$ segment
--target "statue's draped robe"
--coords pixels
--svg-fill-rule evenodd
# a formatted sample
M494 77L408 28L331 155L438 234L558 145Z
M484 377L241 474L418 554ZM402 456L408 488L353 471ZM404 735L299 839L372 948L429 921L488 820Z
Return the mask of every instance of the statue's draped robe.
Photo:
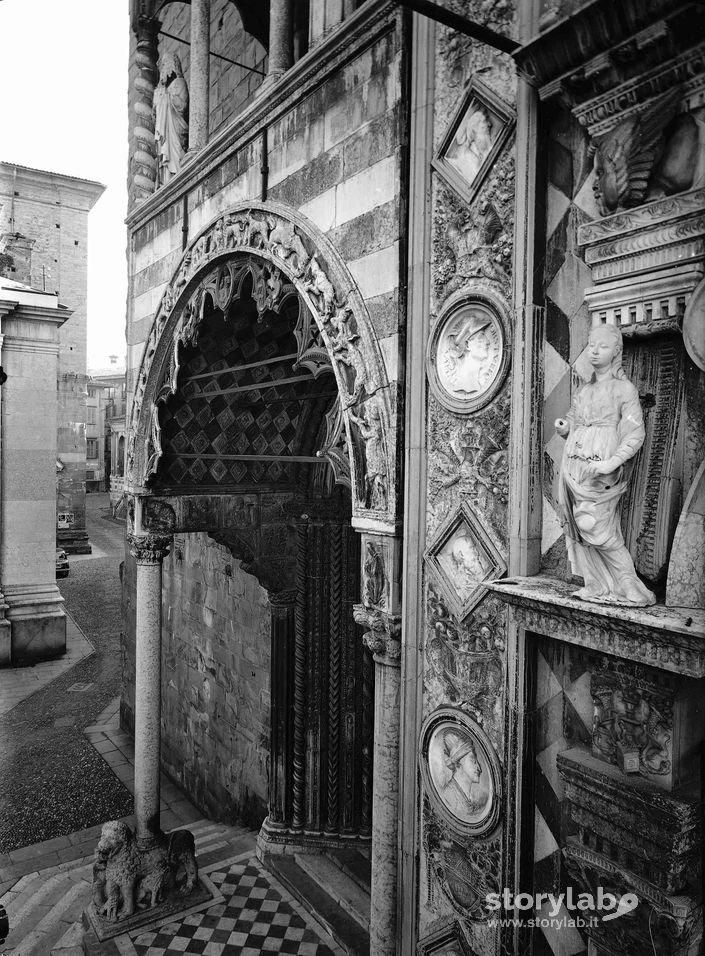
M176 75L167 85L160 83L154 91L155 137L158 151L159 171L159 183L164 184L179 171L188 145L188 111L189 101L187 84L182 75Z
M559 500L569 556L574 573L584 578L586 591L580 596L626 603L654 604L655 597L636 576L632 559L625 545L620 523L619 502L627 487L624 464L636 455L645 438L643 417L636 387L625 379L610 378L604 381L588 383L580 389L574 399L567 419L570 429L565 446L559 486ZM603 460L618 458L621 465L611 474L590 477L585 473L588 461Z

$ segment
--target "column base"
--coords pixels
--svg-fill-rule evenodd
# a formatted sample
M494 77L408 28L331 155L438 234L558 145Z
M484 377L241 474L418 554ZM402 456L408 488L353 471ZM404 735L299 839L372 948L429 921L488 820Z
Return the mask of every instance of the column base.
M193 889L186 896L178 890L169 892L165 899L155 906L138 909L130 916L111 921L98 913L93 903L83 913L82 921L85 932L84 941L96 944L139 930L146 932L168 922L175 922L186 916L224 902L224 897L207 876L201 875ZM92 951L84 948L86 952Z
M69 531L57 531L57 547L61 547L69 554L88 554L92 553L92 547L89 540L87 532L84 530Z
M55 658L64 654L66 650L66 619L63 607L64 601L56 585L37 586L29 585L6 585L5 598L7 604L6 621L10 628L10 659L8 663L14 666L31 664ZM0 635L0 648L3 639Z

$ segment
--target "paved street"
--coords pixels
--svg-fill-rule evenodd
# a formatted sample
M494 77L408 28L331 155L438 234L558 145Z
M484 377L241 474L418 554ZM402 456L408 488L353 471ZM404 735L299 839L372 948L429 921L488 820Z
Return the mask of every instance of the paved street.
M70 556L71 574L58 582L66 601L66 608L80 630L69 624L69 653L63 660L2 673L0 680L8 686L0 719L0 773L3 783L0 799L0 853L9 853L27 845L60 837L132 811L132 797L84 735L84 728L91 725L120 692L120 589L119 566L123 556L124 525L109 519L108 494L87 495L87 526L94 553Z

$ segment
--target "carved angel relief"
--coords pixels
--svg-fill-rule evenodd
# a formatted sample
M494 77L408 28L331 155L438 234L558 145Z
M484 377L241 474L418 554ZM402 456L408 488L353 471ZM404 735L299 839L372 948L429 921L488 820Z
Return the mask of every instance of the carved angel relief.
M652 195L667 195L693 187L699 141L697 125L691 117L682 117L673 125L669 125L675 116L682 90L674 88L650 104L644 111L629 115L607 133L596 138L591 146L596 174L594 189L602 214L606 216L620 209L639 205Z

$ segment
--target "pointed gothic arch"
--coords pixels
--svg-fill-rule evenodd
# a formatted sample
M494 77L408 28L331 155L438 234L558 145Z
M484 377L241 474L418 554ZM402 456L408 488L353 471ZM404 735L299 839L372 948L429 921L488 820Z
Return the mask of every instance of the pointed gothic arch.
M304 217L280 203L254 202L233 207L210 222L189 245L163 294L145 346L136 380L130 419L127 464L128 488L135 494L149 493L149 484L162 454L158 406L177 390L181 348L194 342L203 319L205 301L210 300L216 308L226 310L247 275L251 276L258 312L278 311L289 294L296 293L308 313L295 329L299 349L297 364L313 371L325 365L333 369L340 398L337 424L331 421L329 446L324 453L334 468L344 472L344 449L347 444L353 503L353 523L372 531L393 532L397 511L396 474L396 445L391 390L378 340L363 299L348 269L330 241Z

